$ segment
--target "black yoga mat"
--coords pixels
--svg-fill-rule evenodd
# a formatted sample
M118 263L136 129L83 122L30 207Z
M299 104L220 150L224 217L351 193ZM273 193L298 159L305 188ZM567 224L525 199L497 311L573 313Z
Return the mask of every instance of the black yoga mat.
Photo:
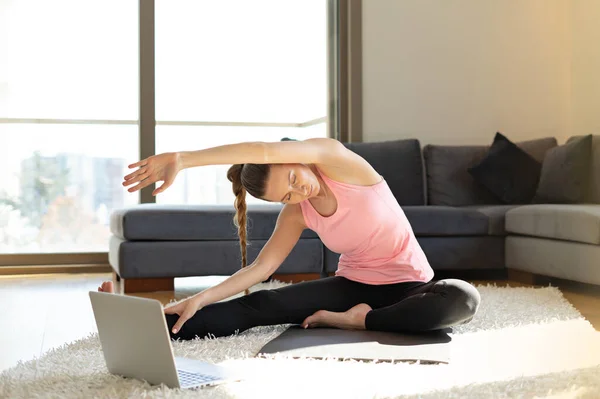
M372 331L335 329L331 328L318 328L304 329L299 326L293 326L266 344L256 356L277 354L290 357L329 358L365 360L394 361L419 361L423 363L450 363L450 346L451 338L448 334L451 329L415 334L404 334Z

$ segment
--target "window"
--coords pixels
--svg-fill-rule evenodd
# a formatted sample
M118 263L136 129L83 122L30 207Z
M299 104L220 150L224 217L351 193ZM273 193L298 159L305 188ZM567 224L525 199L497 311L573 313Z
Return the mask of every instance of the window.
M138 196L127 196L121 185L128 163L138 158L138 38L137 25L138 9L137 2L112 0L100 2L83 2L76 0L61 0L49 2L25 0L0 0L0 123L0 253L106 252L108 248L109 229L108 216L113 209L139 202Z
M109 216L114 209L139 203L139 193L130 193L121 184L123 176L132 171L126 167L139 159L139 1L84 2L76 0L37 1L33 0L0 0L0 196L0 254L107 252L110 233ZM327 2L322 0L178 1L155 0L156 126L156 153L181 150L191 150L242 141L277 141L285 137L301 139L327 136ZM233 195L225 174L227 166L209 166L183 172L171 188L156 198L158 203L233 204Z
M321 0L300 1L258 0L197 1L193 0L174 2L159 0L156 5L156 118L159 123L156 129L156 152L192 150L245 141L277 141L285 137L304 139L312 137L327 137L327 3ZM226 174L228 166L201 166L182 172L171 187L156 198L159 203L231 204L234 198ZM191 122L189 126L160 125L162 121ZM248 202L258 202L249 197ZM217 126L224 123L233 126Z
M127 162L137 156L137 126L53 125L29 124L0 124L0 134L2 141L0 148L0 169L2 173L0 188L0 253L104 252L108 250L109 228L109 214L114 209L138 203L138 196L128 195L121 185L122 178L127 171Z
M30 0L0 0L0 118L41 118L117 120L138 119L138 37L137 26L138 10L136 1L105 0L101 2L70 0L54 0L50 2Z

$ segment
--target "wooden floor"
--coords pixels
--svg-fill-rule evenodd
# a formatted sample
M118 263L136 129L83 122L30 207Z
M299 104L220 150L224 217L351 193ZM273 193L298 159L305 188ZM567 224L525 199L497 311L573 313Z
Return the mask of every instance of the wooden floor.
M88 291L97 289L100 283L111 278L111 274L57 274L46 275L0 276L0 371L16 365L19 360L25 361L40 356L49 350L97 331L88 295ZM596 331L600 331L600 289L596 287L584 287L577 285L567 284L560 287L564 295L593 325ZM175 279L175 292L162 292L137 295L158 299L163 303L167 303L178 295L189 295L221 281L221 277L215 278L193 278ZM494 283L498 285L525 286L521 283L501 281L470 281L479 284Z

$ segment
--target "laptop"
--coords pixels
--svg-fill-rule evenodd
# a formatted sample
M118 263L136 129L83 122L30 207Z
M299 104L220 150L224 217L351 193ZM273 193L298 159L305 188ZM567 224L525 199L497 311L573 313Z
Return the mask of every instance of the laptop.
M108 370L113 374L145 381L153 385L163 384L172 388L200 388L240 380L229 370L220 366L198 360L174 356L162 304L157 300L102 292L90 291L89 293L103 353Z

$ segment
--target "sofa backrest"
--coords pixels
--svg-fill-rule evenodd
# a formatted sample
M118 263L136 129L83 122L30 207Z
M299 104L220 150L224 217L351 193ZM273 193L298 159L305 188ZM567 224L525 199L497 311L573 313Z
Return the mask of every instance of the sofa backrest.
M420 143L416 138L390 141L355 143L343 143L347 148L361 156L374 167L377 172L383 176L395 197L401 206L414 205L425 205L425 184L422 154Z
M594 135L592 142L592 158L590 182L590 196L586 202L596 203L600 203L600 135ZM567 142L573 140L583 136L572 136Z
M468 169L482 161L488 152L490 145L480 146L460 146L426 145L423 150L426 175L428 204L433 205L459 206L478 205L490 205L501 204L501 201L494 196L484 187L478 184L469 173ZM557 145L556 138L546 138L524 141L515 143L542 164L546 152Z

